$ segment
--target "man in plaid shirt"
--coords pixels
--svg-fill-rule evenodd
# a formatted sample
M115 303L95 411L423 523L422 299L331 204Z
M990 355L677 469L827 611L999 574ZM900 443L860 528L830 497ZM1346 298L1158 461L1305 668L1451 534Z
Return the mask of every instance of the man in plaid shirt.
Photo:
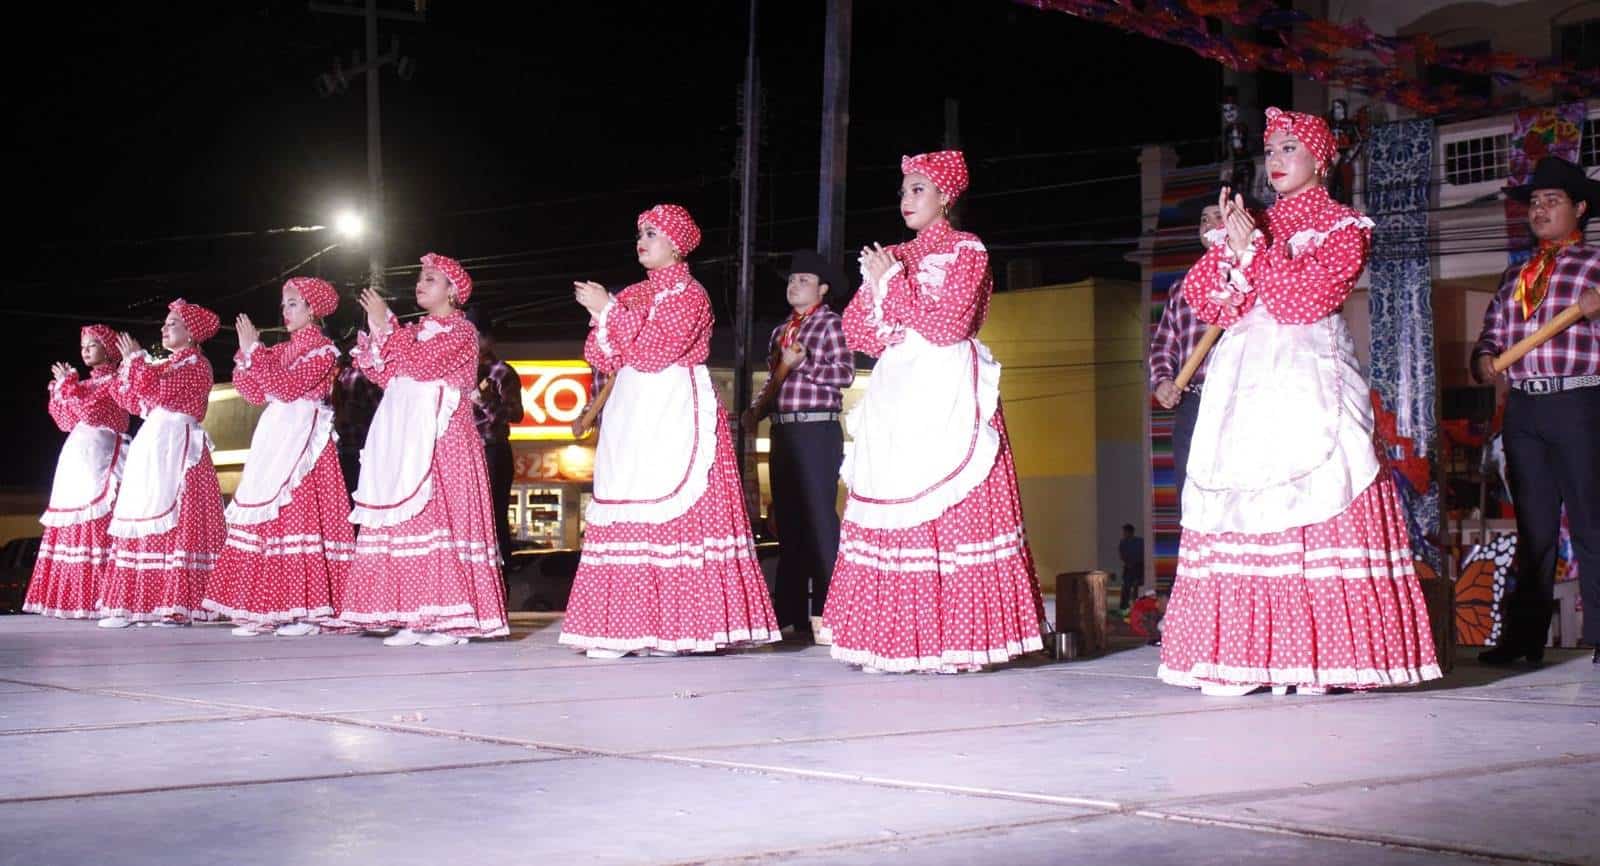
M1149 383L1158 403L1168 410L1174 410L1172 441L1174 476L1180 516L1189 450L1199 410L1206 363L1202 363L1184 390L1180 392L1175 385L1176 376L1208 327L1195 316L1193 308L1184 300L1181 281L1171 287L1169 299L1152 338L1149 356ZM1214 204L1203 207L1199 229L1202 245L1207 248L1223 241L1225 236L1220 209Z
M1592 661L1600 665L1600 439L1600 326L1593 321L1600 312L1600 248L1585 242L1583 231L1600 204L1600 183L1588 179L1580 167L1558 157L1546 157L1537 165L1531 184L1506 190L1509 197L1527 202L1530 230L1538 245L1526 264L1510 266L1486 312L1482 332L1472 352L1472 371L1479 384L1496 381L1493 359L1571 305L1578 304L1586 317L1515 362L1506 372L1510 390L1504 415L1503 442L1518 534L1516 586L1504 599L1505 621L1500 644L1478 657L1487 664L1507 664L1525 656L1533 664L1542 660L1553 604L1553 584L1562 505L1566 506L1575 555L1580 567L1584 641L1596 648Z
M843 388L850 386L855 374L853 353L846 347L841 318L824 303L831 290L845 286L842 272L815 252L803 249L792 256L786 296L793 314L773 331L769 343L769 370L776 371L781 361L791 369L769 406L771 422L769 465L772 501L781 548L773 605L780 626L793 626L798 637L811 632L812 618L821 616L837 552L840 528L837 508L838 476L843 454L843 435L839 420ZM761 419L753 416L762 399L760 394L746 416L747 429Z

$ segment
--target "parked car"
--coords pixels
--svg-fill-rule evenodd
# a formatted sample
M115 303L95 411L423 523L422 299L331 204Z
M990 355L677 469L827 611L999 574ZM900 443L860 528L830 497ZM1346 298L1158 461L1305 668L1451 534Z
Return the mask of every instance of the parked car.
M21 612L41 541L41 537L16 538L0 547L0 614L13 614Z

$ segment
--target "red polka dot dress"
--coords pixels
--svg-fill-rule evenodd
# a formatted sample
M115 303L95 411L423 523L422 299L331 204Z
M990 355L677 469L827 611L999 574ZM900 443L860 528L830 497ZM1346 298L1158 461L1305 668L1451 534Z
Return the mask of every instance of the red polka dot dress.
M1227 327L1209 357L1206 389L1188 465L1178 572L1163 629L1161 679L1180 686L1285 686L1359 689L1416 683L1441 676L1396 490L1374 451L1372 406L1340 308L1365 266L1372 222L1315 187L1274 204L1249 253L1239 257L1224 243L1211 248L1184 279L1186 298L1202 320Z
M243 625L265 627L302 621L324 622L334 614L336 600L346 582L356 546L345 485L333 442L332 411L327 402L337 368L338 348L313 325L298 329L288 341L271 347L258 342L235 356L233 383L246 402L268 406L257 425L241 482L227 510L227 541L208 585L203 607Z
M165 362L153 362L142 350L123 360L115 394L120 405L145 419L130 447L124 478L108 532L113 537L113 561L100 602L102 616L136 623L183 622L212 618L201 606L207 580L214 567L225 536L222 496L210 454L210 440L200 425L206 414L213 381L212 367L196 346L177 350Z
M825 609L824 625L831 633L833 658L869 669L894 672L971 670L1042 649L1042 603L1025 531L1014 465L998 395L1000 367L976 336L986 318L993 284L982 240L939 219L922 230L914 241L892 248L898 263L875 285L869 280L851 301L842 318L849 347L878 357L865 399L845 420L854 441L840 473L849 488L839 551Z
M399 628L466 638L496 637L509 634L484 452L465 396L476 386L478 350L476 328L458 311L442 317L430 315L401 327L392 315L386 334L374 338L363 332L352 355L358 369L386 391L368 433L351 521L359 524L356 549L338 619L347 624L370 629Z
M780 638L764 577L758 565L726 417L705 367L713 321L709 297L682 262L647 273L649 278L619 291L593 322L585 356L594 368L617 377L600 426L596 457L594 500L589 507L581 560L567 608L559 643L598 652L708 652L725 647L773 642Z
M105 363L93 370L88 380L80 380L76 373L50 384L49 413L59 428L70 435L59 456L50 505L40 519L45 528L23 607L24 612L69 619L96 618L103 581L110 564L109 523L124 469L128 445L128 414L114 399L116 367Z

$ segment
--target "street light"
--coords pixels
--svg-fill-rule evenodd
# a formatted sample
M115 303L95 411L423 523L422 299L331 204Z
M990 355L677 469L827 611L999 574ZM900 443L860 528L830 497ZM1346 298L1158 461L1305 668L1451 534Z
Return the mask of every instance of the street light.
M339 213L335 219L335 227L338 233L346 240L353 241L360 238L365 229L364 222L360 214L347 210Z

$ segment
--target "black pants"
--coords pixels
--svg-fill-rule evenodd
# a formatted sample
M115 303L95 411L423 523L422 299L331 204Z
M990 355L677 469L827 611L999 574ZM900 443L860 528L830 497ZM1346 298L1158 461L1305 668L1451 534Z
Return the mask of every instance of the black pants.
M485 443L485 457L490 486L491 499L494 510L498 549L501 563L508 563L511 550L511 537L509 521L509 508L511 489L514 473L514 456L509 442Z
M1562 504L1566 506L1575 557L1579 565L1584 616L1583 639L1592 646L1600 643L1600 608L1600 438L1600 387L1535 396L1512 390L1505 414L1503 438L1518 535L1516 586L1504 599L1505 646L1543 646L1553 611L1553 588Z
M1137 595L1138 591L1144 580L1144 567L1141 562L1132 568L1124 570L1121 580L1121 592L1119 609L1128 609Z
M1186 479L1188 458L1201 403L1201 393L1185 392L1174 411L1172 442L1172 451L1174 463L1174 482L1177 493L1178 514L1181 522L1183 489Z
M836 506L838 478L843 454L842 428L837 421L773 424L769 463L772 497L780 545L774 597L775 614L781 627L792 625L801 631L809 630L809 616L822 614L839 544L840 521Z

